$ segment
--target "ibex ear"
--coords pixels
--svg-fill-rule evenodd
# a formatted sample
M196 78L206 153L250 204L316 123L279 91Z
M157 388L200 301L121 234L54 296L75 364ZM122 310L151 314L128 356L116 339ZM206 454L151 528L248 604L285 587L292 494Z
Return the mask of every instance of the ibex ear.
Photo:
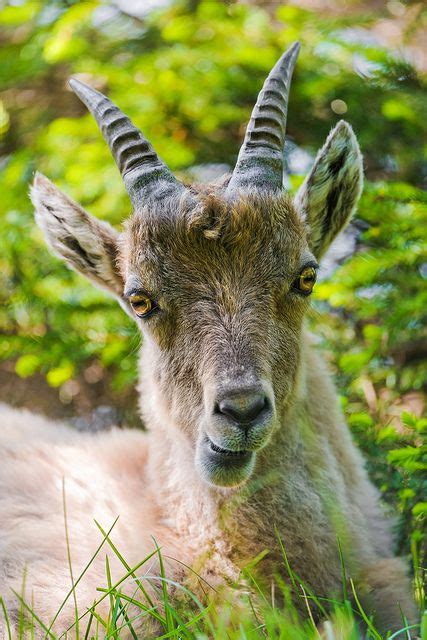
M316 257L320 257L326 250L336 236L348 222L357 204L363 186L363 166L361 153L356 138L350 125L341 120L329 135L324 146L317 155L313 168L298 191L295 201L296 208L301 212L309 227L310 246Z
M43 175L37 173L31 191L31 198L35 208L36 221L43 231L50 247L74 269L87 277L103 288L107 290L122 301L123 289L123 281L117 266L118 244L119 234L108 224L93 217L63 193Z

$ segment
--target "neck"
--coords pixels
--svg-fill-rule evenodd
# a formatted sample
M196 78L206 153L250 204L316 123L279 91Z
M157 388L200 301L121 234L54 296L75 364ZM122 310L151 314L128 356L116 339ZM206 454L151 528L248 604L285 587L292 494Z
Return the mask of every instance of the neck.
M150 479L156 488L159 499L166 511L175 513L185 527L190 513L192 521L218 522L218 513L225 504L242 502L254 492L260 492L267 496L271 496L271 486L279 482L287 466L294 465L296 452L299 445L298 423L306 384L306 373L305 358L302 358L297 376L293 401L277 408L277 426L268 445L257 454L257 464L249 482L242 486L233 488L222 488L209 485L200 478L194 463L194 445L189 438L173 421L165 408L165 404L159 397L159 393L154 377L149 374L146 367L142 367L140 389L141 405L144 409L145 422L149 427L150 450L149 467ZM152 412L149 407L156 408Z
M173 530L178 544L170 554L180 558L185 549L187 563L197 567L202 574L203 559L210 558L217 568L223 567L222 573L236 579L236 567L241 568L268 549L268 556L262 563L264 577L270 580L282 559L277 537L298 540L298 545L286 545L286 551L290 564L298 567L303 580L308 580L313 569L300 559L315 557L320 548L334 549L336 533L330 522L341 526L340 501L342 481L337 482L335 466L328 467L334 442L343 437L343 429L334 389L325 370L313 349L308 344L302 353L292 402L277 408L278 423L270 441L258 454L255 469L249 481L240 487L224 489L208 485L198 475L194 462L194 448L187 436L165 415L156 412L155 419L147 422L150 426L149 485L155 489L155 499L163 518ZM144 386L144 405L148 406L151 399L157 402L155 384L148 375L142 382ZM310 531L301 515L301 509L310 514ZM328 557L325 561L332 564L334 560ZM347 533L343 528L341 538Z

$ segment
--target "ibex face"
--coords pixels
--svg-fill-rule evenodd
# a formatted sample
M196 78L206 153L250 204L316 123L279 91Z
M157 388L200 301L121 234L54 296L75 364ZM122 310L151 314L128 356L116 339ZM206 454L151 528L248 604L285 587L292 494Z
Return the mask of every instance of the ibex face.
M234 203L228 203L220 187L218 195L199 193L175 202L164 202L162 214L143 211L134 214L127 227L122 244L122 263L125 267L125 295L138 313L144 314L148 298L152 309L140 323L145 337L142 355L142 367L150 370L173 422L186 431L196 447L198 468L208 480L220 484L239 482L249 474L255 459L254 452L266 444L277 421L277 410L283 406L292 390L297 369L301 323L308 301L307 293L300 289L300 273L315 269L316 261L308 247L305 228L287 196L242 196Z
M32 193L38 219L52 247L75 268L114 293L124 307L138 322L144 335L142 362L145 378L151 379L152 397L148 399L148 422L159 412L159 420L181 430L193 448L195 463L203 478L213 485L234 486L246 481L255 466L256 452L268 443L274 429L285 428L280 418L295 389L301 344L302 323L316 275L317 261L340 229L346 224L357 202L362 182L362 164L357 142L350 127L342 121L333 129L294 201L282 190L283 154L289 86L299 47L296 43L282 56L267 78L254 109L233 175L219 186L187 187L179 183L136 127L105 97L74 79L72 87L95 116L119 166L135 210L121 236L105 223L98 222L55 188L45 177L37 176Z

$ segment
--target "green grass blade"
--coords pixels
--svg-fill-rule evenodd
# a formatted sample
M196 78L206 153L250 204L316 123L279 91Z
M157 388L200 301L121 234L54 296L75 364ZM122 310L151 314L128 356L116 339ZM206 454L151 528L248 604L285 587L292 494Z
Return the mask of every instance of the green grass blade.
M90 609L97 622L97 626L96 637L98 640L99 636L99 625L101 625L106 631L107 629L107 624L102 618L96 611L94 608ZM66 634L66 638L68 637ZM72 628L71 626L70 629Z
M71 582L71 589L73 596L75 616L76 621L75 626L76 640L79 640L80 633L79 632L79 624L78 620L79 616L78 611L77 598L75 589L75 585L72 567L71 551L69 538L69 534L67 514L66 496L65 487L65 479L63 476L62 481L62 491L63 511L65 532L67 553L67 558Z
M157 606L153 607L152 609L148 609L145 604L142 603L129 596L124 593L120 592L120 598L130 604L134 605L142 610L142 615L149 614L156 611ZM104 592L106 596L109 594L109 590L105 588L98 588L98 591ZM114 593L114 586L113 591Z
M204 578L189 565L176 558L172 556L166 555L164 553L163 557L167 559L171 560L181 565L191 573L198 578L201 587L204 584L215 593L219 591ZM206 591L205 594L206 596Z
M50 636L54 640L57 638L41 620L30 606L26 603L24 599L19 593L12 589L12 591L19 600L23 611L24 609L30 613L32 617L48 635L46 637ZM19 631L19 638L25 638L25 631L23 627Z
M295 593L299 592L298 591L298 587L297 583L295 579L294 573L290 566L288 558L279 532L276 526L274 528L276 536L278 540L281 552L282 557L288 574Z
M161 585L162 589L163 603L165 608L166 620L166 628L168 632L175 630L175 625L169 601L169 597L167 585L163 559L160 548L157 543L153 537L153 539L159 560L159 566L161 577Z
M327 613L319 600L313 593L310 587L293 571L291 567L279 532L276 526L275 531L279 544L281 552L282 557L294 591L294 593L297 597L301 597L300 594L300 589L298 588L298 584L304 587L305 598L310 597L316 605L321 613L326 619Z
M420 558L419 547L419 542L414 539L411 542L411 547L415 587L415 591L416 597L418 601L421 612L425 611L425 590L424 573L425 569L423 565L424 556Z
M27 570L25 566L24 569L22 584L22 592L20 600L20 606L18 623L19 635L20 638L24 636L25 628L25 615L24 611L25 593L25 589Z
M350 582L354 599L356 603L359 612L367 626L370 633L378 640L382 640L381 636L376 630L373 625L371 621L366 614L361 604L357 595L353 580L350 577Z
M202 604L195 594L182 584L175 581L171 579L165 578L160 577L162 576L145 576L148 578L146 579L164 581L175 587L178 590L182 591L186 595L194 602L201 612L205 612L206 616L211 607L210 604L206 607ZM210 622L208 616L205 621L209 624L209 629L213 636L215 636L215 629Z
M343 596L343 601L346 602L350 599L348 597L347 584L347 577L345 564L343 552L340 540L337 534L337 542L340 561L341 573L342 588Z
M307 611L309 618L314 630L316 631L316 625L314 621L313 615L311 610L304 586L300 583L300 587L303 593L303 596Z
M0 597L0 606L2 610L6 626L7 636L7 640L12 640L11 630L9 617L4 601L2 597Z
M121 615L123 616L125 623L120 626L116 629L118 633L121 629L126 628L131 634L134 640L138 640L138 636L137 636L132 624L132 621L127 614L126 609L126 607L121 605ZM119 600L120 602L121 595L119 595ZM140 613L137 617L138 618L140 617ZM132 619L135 620L136 618Z
M106 535L93 554L89 561L84 568L75 582L74 586L75 588L88 570L99 553L102 547L106 541ZM60 606L54 616L49 626L49 631L51 630L54 624L72 593L72 588L66 595ZM108 532L108 536L110 534L117 522L120 516L117 516L110 528ZM79 620L88 613L89 610L79 617ZM46 640L47 636L43 639Z
M89 620L86 629L84 640L89 640L89 635L90 631L94 616L92 611L90 611Z
M107 623L107 628L109 629L110 624L111 620L110 619L111 613L114 609L115 601L114 602L114 597L112 589L112 584L110 568L109 564L108 555L106 555L105 558L106 573L107 581L107 586L109 591L110 609L108 614Z
M405 632L406 630L406 640L412 640L412 637L409 628L409 623L401 608L400 603L399 604L399 609L402 620L404 627Z
M113 610L109 615L110 619L109 621L108 632L107 637L112 637L118 639L117 632L117 620L121 614L120 610L121 608L120 604L120 600L116 594ZM110 626L112 627L110 632Z
M132 568L117 582L113 585L112 590L114 591L126 580L130 577L133 577L134 572L138 570L145 563L158 552L155 550L147 556L141 561ZM156 610L156 606L151 609L146 608L146 610L149 614L157 619L163 624L165 624L165 619ZM105 590L101 588L97 589L104 592L104 595L95 602L94 607L98 606L110 593L109 589ZM71 625L61 634L60 638L64 637L73 627L75 625ZM80 620L89 613L91 609L86 612L80 616Z
M107 542L127 571L131 571L131 568L110 538L104 531L101 525L95 520L95 523L103 535L106 535ZM149 595L136 575L132 575L136 583L146 599L150 607L154 609L154 603Z
M421 626L419 624L415 624L413 625L409 625L395 632L388 637L387 640L394 640L394 639L399 637L403 632L406 632L411 629L417 629ZM427 640L427 634L424 639L421 633L420 637L421 639L422 640Z
M424 611L422 616L420 634L421 640L427 640L427 611Z
M89 609L84 613L80 615L79 619L80 621L97 606L109 595L110 591L109 589L98 588L97 590L105 594L95 602L93 608ZM146 613L157 619L161 624L165 624L165 619L156 611L156 607L150 608L145 607L144 609ZM131 576L131 572L127 572L112 588L113 592L126 580ZM59 638L59 640L67 636L68 632L74 627L74 623L64 630L64 631ZM148 557L133 567L132 571L136 571L138 568L144 564ZM154 555L155 551L154 553L149 556Z
M30 624L30 630L31 640L34 640L35 636L35 630L34 619L35 618L31 617ZM31 607L33 611L34 609L34 595L32 592Z

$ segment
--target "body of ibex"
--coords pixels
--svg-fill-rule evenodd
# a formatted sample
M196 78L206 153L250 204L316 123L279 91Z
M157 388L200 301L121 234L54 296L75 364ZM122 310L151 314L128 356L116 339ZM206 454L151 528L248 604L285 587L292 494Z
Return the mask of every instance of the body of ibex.
M13 610L12 588L19 592L25 568L27 598L47 626L71 587L63 522L63 492L66 498L69 543L75 577L79 574L103 537L92 522L95 517L105 529L120 515L111 537L131 566L153 550L153 537L168 560L169 574L178 581L186 581L185 563L211 583L238 579L240 568L261 552L269 550L257 566L258 578L267 588L278 573L287 578L279 543L281 538L292 570L321 598L340 594L342 577L337 540L341 543L348 573L356 580L364 605L381 627L393 630L402 625L399 604L410 619L414 610L402 562L393 557L390 527L381 513L377 492L369 480L339 409L336 392L304 326L320 258L353 213L362 187L362 159L351 126L342 121L333 129L295 199L282 189L283 157L289 85L299 46L294 44L277 62L258 97L233 174L216 185L186 187L177 180L129 119L106 97L75 79L70 84L95 117L119 167L134 208L122 234L92 217L39 174L31 191L38 221L51 247L75 269L111 292L139 325L143 335L140 384L141 410L148 432L115 431L98 435L80 434L36 416L3 408L1 413L0 476L0 591ZM75 589L80 610L91 606L105 580L104 560L98 558ZM72 598L52 626L62 631L74 621ZM111 562L116 578L124 571Z

